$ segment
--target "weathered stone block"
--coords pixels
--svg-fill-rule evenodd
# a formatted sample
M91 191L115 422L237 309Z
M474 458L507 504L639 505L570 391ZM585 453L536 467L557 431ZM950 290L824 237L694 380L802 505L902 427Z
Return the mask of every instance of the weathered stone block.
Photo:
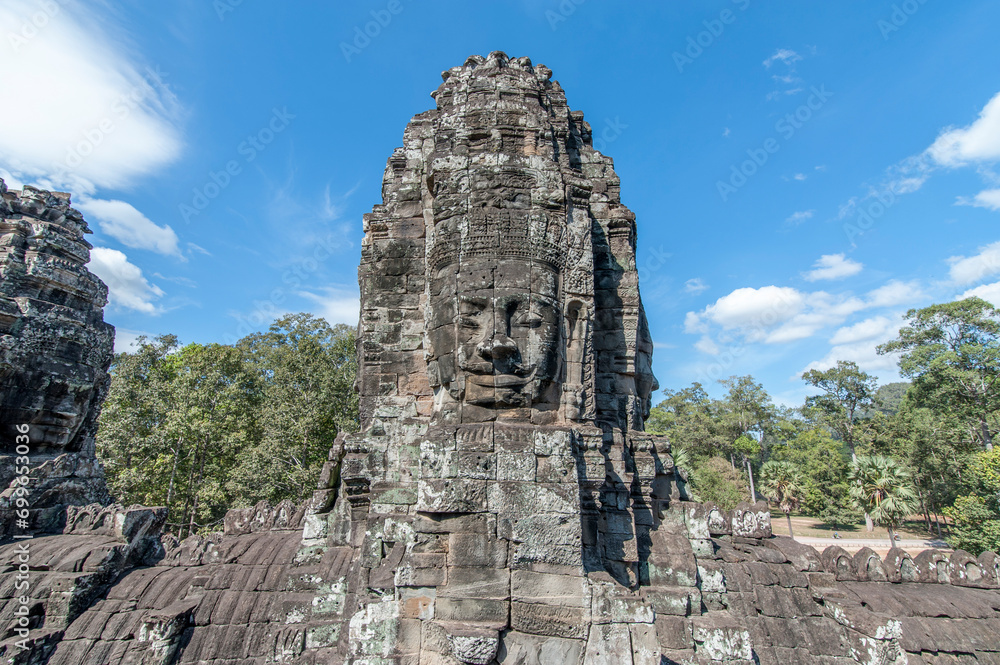
M590 608L592 595L586 577L535 572L527 570L514 570L511 574L511 583L510 592L512 600L522 602Z
M665 649L688 649L694 646L690 619L682 616L662 616L658 615L655 620L655 630L659 646Z
M530 515L511 521L511 538L515 543L512 552L512 567L521 567L532 562L538 562L572 566L581 564L581 533L579 517L570 515L540 514Z
M571 433L567 430L550 430L540 429L535 431L534 436L534 452L538 455L544 456L561 455L570 455L572 451L571 448Z
M510 604L508 600L488 599L446 598L439 598L435 601L435 616L437 620L451 622L470 622L493 626L499 629L507 626L510 609Z
M771 538L770 510L765 502L757 502L753 506L743 503L739 504L732 512L732 528L731 532L734 537L759 538Z
M499 481L509 481L530 482L536 479L536 455L532 452L512 453L500 452L496 454L497 473L495 478Z
M642 590L647 601L657 615L685 616L692 613L692 597L694 597L696 609L700 612L700 591L696 589L648 587Z
M515 630L526 633L579 639L586 637L589 620L589 609L586 608L529 603L513 602L511 606L511 627Z
M731 617L720 613L692 618L693 638L697 646L698 652L713 660L723 661L730 660L739 660L752 661L753 657L752 641L748 632L740 627Z
M592 615L594 623L620 623L624 624L641 623L652 623L654 619L654 611L644 596L638 592L625 588L618 584L599 583L592 586L593 594Z
M421 480L418 485L418 497L416 508L420 511L434 513L465 513L486 511L487 507L486 480L455 479L437 479Z
M576 665L580 663L584 652L585 641L576 639L568 639L560 637L532 635L515 631L509 631L504 636L497 658L504 665L542 665L557 664Z
M633 665L630 630L627 624L619 624L607 623L605 624L595 624L590 628L584 662L590 665Z
M474 566L500 568L506 566L508 551L508 541L493 538L485 534L471 533L452 533L449 538L448 559L449 565L470 567Z
M474 567L448 567L448 584L438 587L438 598L468 598L507 599L511 596L510 587L510 570L502 568Z
M538 456L537 468L534 480L540 483L577 483L577 460L571 455L553 455L551 456Z

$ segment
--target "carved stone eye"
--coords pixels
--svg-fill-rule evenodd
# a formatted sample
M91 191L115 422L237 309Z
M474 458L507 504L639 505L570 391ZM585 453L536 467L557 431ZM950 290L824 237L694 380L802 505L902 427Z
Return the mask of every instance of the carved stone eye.
M459 303L459 309L458 322L460 326L468 328L477 329L484 325L484 319L483 314L486 309L488 303L485 299L477 298L462 298Z

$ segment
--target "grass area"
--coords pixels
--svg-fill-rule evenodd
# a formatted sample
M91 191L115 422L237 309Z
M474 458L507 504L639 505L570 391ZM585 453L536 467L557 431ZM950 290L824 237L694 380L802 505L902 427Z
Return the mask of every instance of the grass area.
M873 532L868 532L863 521L845 528L833 528L816 518L792 513L791 520L795 536L822 538L831 538L836 531L844 539L884 539L888 542L888 534L885 528L876 526ZM937 538L936 529L933 533L928 533L923 520L915 517L905 521L901 528L896 531L902 539L909 539L920 540ZM779 510L772 510L772 531L777 535L788 535L788 529L785 514ZM942 522L943 532L947 536L947 530Z

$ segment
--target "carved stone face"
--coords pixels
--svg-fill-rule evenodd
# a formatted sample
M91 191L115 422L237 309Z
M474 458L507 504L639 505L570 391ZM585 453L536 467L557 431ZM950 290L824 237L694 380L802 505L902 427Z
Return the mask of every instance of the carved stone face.
M488 410L513 410L508 416L530 418L529 409L549 410L558 408L558 381L561 370L561 311L558 275L552 268L525 260L501 259L462 268L459 272L447 267L432 284L428 330L430 349L428 357L431 385L446 391L451 400L439 399L439 410L448 410L449 404L462 403L463 420L478 412L475 407Z

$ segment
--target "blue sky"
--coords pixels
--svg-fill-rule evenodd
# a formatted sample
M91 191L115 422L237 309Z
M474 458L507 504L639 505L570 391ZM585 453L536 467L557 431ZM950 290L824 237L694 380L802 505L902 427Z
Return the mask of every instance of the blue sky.
M896 378L894 359L876 356L874 346L893 336L906 310L974 292L1000 302L1000 96L999 3L926 1L812 3L739 0L616 3L582 0L483 3L404 0L345 3L216 1L6 0L0 10L0 83L10 96L0 108L0 174L13 188L25 183L71 191L94 231L92 269L112 287L106 319L118 328L119 349L139 334L176 333L184 342L230 341L265 326L282 311L310 311L336 322L356 323L361 216L380 200L382 171L409 118L431 107L441 71L496 49L550 66L574 109L583 110L622 179L622 201L638 214L640 286L656 347L654 368L662 387L681 388L697 380L719 395L715 378L752 373L783 403L797 404L807 392L800 372L847 358L887 381Z

